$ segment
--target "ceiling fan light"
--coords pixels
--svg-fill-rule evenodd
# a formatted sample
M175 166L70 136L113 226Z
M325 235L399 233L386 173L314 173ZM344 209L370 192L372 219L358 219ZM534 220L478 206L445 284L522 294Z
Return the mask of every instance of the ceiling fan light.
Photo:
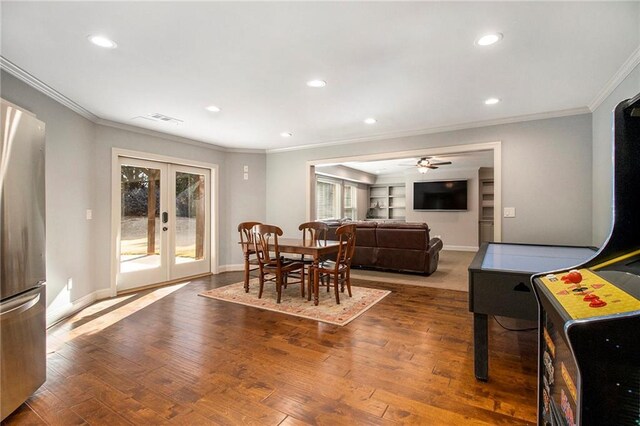
M418 169L419 173L424 174L426 174L427 173L429 169L426 167L419 167Z

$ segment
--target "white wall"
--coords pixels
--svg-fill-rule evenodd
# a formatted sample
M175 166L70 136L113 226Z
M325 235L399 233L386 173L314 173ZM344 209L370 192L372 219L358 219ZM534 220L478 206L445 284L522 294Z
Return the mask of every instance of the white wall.
M405 175L406 193L406 222L424 222L428 224L431 230L431 237L439 235L446 249L478 249L479 223L478 200L479 196L478 169L470 170L443 170L437 169L423 175L415 173ZM452 180L457 179L467 179L468 211L413 211L413 183L417 181Z
M297 230L297 225L306 219L306 207L304 203L291 203L289 194L304 194L306 190L305 174L307 161L345 157L367 154L390 152L498 141L502 141L502 206L516 207L517 217L503 221L503 242L591 245L591 200L592 192L591 169L591 114L572 116L493 126L434 134L288 151L267 153L267 221L280 225L287 234Z
M93 123L18 80L14 77L2 71L0 75L0 96L13 103L36 114L38 119L46 123L45 173L46 185L46 241L47 305L51 312L63 312L69 308L73 302L93 292L95 288L94 235L94 222L85 220L85 210L92 207L96 198L94 187L95 176L93 163L95 128ZM69 278L72 283L71 289L67 286Z
M612 113L617 104L640 93L640 64L634 69L600 105L593 113L593 161L592 165L593 195L592 209L593 213L593 245L599 246L606 240L611 230L612 221L613 165L612 156L613 152L612 135L613 118Z
M227 153L224 163L224 172L221 191L225 195L220 202L220 210L221 220L220 224L222 245L221 250L221 265L235 265L244 268L244 259L240 248L237 243L239 239L237 226L240 222L249 221L266 222L266 154ZM249 179L245 181L243 177L243 165L249 165ZM226 228L226 233L221 231Z
M195 141L184 143L173 137L96 124L86 119L2 70L0 96L36 114L39 119L46 123L46 152L47 300L49 322L98 297L109 296L110 280L111 204L111 173L112 147L126 149L219 165L219 264L223 267L242 263L242 255L237 243L237 223L243 220L266 220L266 193L265 189L266 155L240 152L226 152ZM249 181L243 179L243 165L249 165ZM86 209L93 209L93 220L87 221L85 217ZM73 284L71 289L66 288L69 277Z

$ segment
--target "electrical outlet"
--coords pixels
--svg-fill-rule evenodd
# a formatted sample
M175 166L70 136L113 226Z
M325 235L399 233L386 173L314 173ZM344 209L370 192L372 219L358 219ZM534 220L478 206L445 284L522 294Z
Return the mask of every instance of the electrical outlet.
M248 173L244 173L243 178L245 179L243 180L248 180L249 178L249 177Z
M246 173L250 172L249 171L249 167L248 165L244 165L243 171Z
M515 207L505 207L504 210L504 217L507 218L512 218L516 217L516 211Z
M86 212L86 220L92 220L92 211L91 209L87 209Z

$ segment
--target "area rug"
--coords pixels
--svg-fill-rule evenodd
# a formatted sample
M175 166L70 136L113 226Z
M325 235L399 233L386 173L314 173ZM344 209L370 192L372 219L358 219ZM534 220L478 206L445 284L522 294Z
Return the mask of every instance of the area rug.
M280 305L276 303L276 292L274 283L265 284L262 299L258 299L258 278L250 279L250 292L245 294L244 283L240 282L204 292L198 295L206 297L301 317L341 326L346 325L362 314L388 295L391 291L352 286L352 297L350 298L346 292L340 294L340 305L336 304L333 289L328 293L324 287L319 293L319 305L315 306L313 302L301 297L299 285L291 285L283 291Z

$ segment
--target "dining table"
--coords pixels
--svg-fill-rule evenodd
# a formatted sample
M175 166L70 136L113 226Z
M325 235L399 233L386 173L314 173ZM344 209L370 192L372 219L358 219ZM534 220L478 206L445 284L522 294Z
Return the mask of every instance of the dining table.
M319 265L321 257L339 252L340 242L332 240L311 241L300 238L288 238L278 238L278 249L280 253L296 254L308 256L312 257L313 261L312 265L312 269L316 269ZM318 274L313 274L313 287L314 305L319 305L319 278ZM249 255L249 250L244 250L245 262L245 289L248 290L249 272L250 268ZM270 243L269 250L275 250L275 244ZM251 243L244 242L246 245Z

